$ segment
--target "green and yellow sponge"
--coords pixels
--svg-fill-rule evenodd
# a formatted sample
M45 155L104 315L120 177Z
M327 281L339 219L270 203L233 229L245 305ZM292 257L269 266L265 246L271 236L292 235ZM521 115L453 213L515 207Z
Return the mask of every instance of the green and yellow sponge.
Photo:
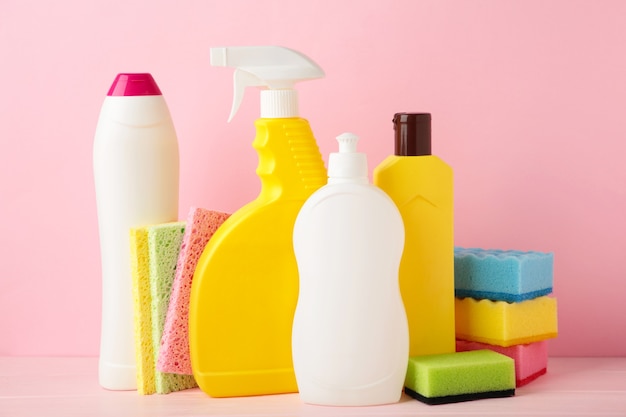
M164 394L197 386L193 375L182 375L163 373L156 370L156 366L165 319L169 303L170 294L186 222L174 222L132 229L130 233L135 323L135 346L137 366L137 384L139 394Z
M478 399L508 397L514 395L516 386L514 360L506 356L490 350L477 350L464 352L419 356L410 357L405 384L405 392L412 397L424 403L432 405L466 401Z

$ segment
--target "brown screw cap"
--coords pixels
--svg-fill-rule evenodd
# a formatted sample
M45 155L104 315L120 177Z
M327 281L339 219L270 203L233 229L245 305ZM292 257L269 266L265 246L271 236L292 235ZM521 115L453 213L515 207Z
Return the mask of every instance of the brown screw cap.
M393 119L395 135L395 155L400 156L416 156L431 155L431 114L427 113L396 113Z

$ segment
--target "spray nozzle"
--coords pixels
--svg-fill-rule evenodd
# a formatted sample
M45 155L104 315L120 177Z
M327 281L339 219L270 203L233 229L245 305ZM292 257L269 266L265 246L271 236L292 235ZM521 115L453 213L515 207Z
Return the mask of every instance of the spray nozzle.
M234 96L229 121L234 117L242 101L246 87L261 87L267 89L261 92L261 117L273 118L298 116L297 92L293 89L296 82L325 77L324 71L314 62L304 55L294 50L277 46L252 46L248 47L227 47L211 48L211 65L236 68L234 75Z

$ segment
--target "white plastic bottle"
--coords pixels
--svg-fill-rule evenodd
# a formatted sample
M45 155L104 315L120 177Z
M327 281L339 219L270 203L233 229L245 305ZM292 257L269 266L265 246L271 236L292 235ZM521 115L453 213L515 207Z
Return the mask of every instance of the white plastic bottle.
M132 227L178 220L179 158L177 138L166 102L152 76L145 74L119 74L114 81L102 106L95 134L93 154L94 172L102 267L102 314L99 371L99 382L102 387L113 390L136 390L136 364L134 344L132 282L131 276L129 232Z
M301 399L307 403L323 405L360 406L393 403L401 398L408 361L408 326L399 288L398 273L404 242L404 228L400 214L395 204L381 189L369 183L366 154L356 152L357 136L346 132L338 137L339 153L331 153L329 159L328 184L318 190L306 201L297 218L294 229L294 248L300 277L299 296L294 319L292 337L292 351L295 373Z

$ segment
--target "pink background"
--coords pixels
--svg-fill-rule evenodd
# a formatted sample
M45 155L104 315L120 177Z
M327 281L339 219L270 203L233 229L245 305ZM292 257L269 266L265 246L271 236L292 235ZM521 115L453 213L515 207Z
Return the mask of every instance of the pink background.
M190 205L232 212L255 197L260 186L255 175L256 155L251 146L258 110L258 93L250 89L235 121L226 124L232 100L231 70L209 66L209 47L274 43L298 49L316 60L327 72L326 79L300 84L301 114L310 120L325 159L335 148L335 135L350 130L361 135L361 147L369 156L370 170L392 151L392 113L399 111L427 111L433 113L433 151L455 167L456 245L555 252L555 294L558 298L560 336L549 344L552 356L626 356L626 268L624 264L626 239L626 2L620 1L301 1L47 1L4 0L0 6L0 145L0 254L0 355L97 355L99 346L100 266L92 167L93 133L104 96L117 72L152 72L166 98L178 132L181 160L180 218L184 218Z

